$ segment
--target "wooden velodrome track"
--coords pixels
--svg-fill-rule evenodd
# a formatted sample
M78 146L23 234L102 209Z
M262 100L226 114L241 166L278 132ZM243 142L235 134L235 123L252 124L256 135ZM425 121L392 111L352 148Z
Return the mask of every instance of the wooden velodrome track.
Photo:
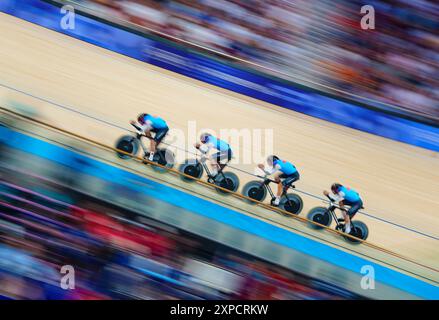
M208 128L218 131L222 128L274 129L274 153L294 162L301 172L301 179L297 184L297 188L318 195L333 182L338 181L356 188L364 198L366 212L381 218L437 237L439 226L439 158L437 153L347 128L225 91L82 42L4 14L0 14L0 80L2 84L57 103L125 128L129 129L128 120L133 119L138 113L146 111L164 117L171 127L187 131L188 121L197 121L197 129ZM0 104L7 105L19 103L34 107L43 120L64 129L110 145L125 132L115 127L78 114L0 86ZM439 258L438 241L359 214L359 218L369 225L371 242L437 269ZM305 204L302 216L313 206L322 205L321 201L303 196ZM254 165L243 165L238 163L234 166L253 172ZM242 184L249 180L248 176L240 174Z

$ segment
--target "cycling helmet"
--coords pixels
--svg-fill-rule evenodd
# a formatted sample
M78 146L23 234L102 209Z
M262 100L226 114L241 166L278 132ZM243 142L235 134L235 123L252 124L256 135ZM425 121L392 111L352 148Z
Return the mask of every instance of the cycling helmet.
M331 190L333 193L337 193L340 188L342 185L338 183L333 183L331 186Z
M200 140L202 143L206 143L209 136L211 136L211 134L207 133L202 133L200 136Z
M140 114L139 115L137 119L139 123L143 125L145 122L145 117L149 115L146 113L142 113Z
M267 163L272 166L273 166L273 164L276 160L280 160L278 159L280 158L274 155L271 155L267 157Z

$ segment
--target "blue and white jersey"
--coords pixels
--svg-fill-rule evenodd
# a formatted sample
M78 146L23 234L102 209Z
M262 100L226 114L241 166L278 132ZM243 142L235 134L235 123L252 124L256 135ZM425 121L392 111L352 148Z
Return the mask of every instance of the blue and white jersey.
M280 160L275 160L273 163L273 167L277 169L283 173L287 175L290 175L296 173L297 171L296 167L290 162L282 160L278 159Z
M168 128L167 124L162 118L158 117L154 117L150 115L148 115L144 117L144 127L147 127L144 129L163 129Z
M209 135L207 138L206 143L209 147L212 147L220 151L227 151L230 149L230 145L228 143L213 136Z
M353 203L358 201L362 199L360 197L358 193L358 192L353 189L348 188L344 186L341 186L338 191L339 200L343 200L343 199Z

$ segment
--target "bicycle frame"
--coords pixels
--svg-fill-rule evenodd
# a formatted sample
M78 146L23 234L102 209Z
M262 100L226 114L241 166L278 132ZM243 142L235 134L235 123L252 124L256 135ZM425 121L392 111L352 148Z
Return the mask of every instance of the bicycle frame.
M143 135L138 135L137 139L139 140L139 143L141 147L144 152L145 155L146 153L150 151L144 146L144 145L141 138L142 138Z
M332 216L333 219L336 223L338 228L339 226L340 228L340 224L341 225L338 217L335 212L335 209L340 209L341 211L341 208L337 206L332 203L331 202L331 206L328 209L328 210Z
M275 197L274 193L269 185L271 182L275 182L275 181L270 179L266 177L258 176L259 177L263 179L263 180L260 185L260 188L265 188L269 193L272 199Z
M208 177L213 179L213 177L210 170L209 169L208 164L207 166L206 161L202 161L198 160L198 161L203 167L205 171L208 176ZM224 180L226 178L223 172L224 168L228 165L226 164L224 165L220 165L220 170L218 172L217 176L220 175L221 175Z
M257 176L262 179L264 180L261 183L261 187L265 187L269 193L272 198L273 198L276 196L273 191L269 184L272 183L277 183L275 184L279 183L269 178L261 176ZM285 196L287 192L288 189L293 186L288 186L287 188L283 187L283 188L281 196Z
M328 196L327 197L329 200L330 206L328 207L328 211L330 212L332 216L334 221L336 222L338 228L339 227L341 226L341 224L335 212L335 209L339 209L341 211L347 211L343 208L342 208L338 205L334 203L332 199ZM344 217L343 220L344 222Z
M267 177L268 176L261 177L263 176L258 176L258 177L263 179L263 180L260 187L265 187L266 189L269 193L271 197L272 201L276 198L276 196L273 191L271 187L270 188L270 183L277 183L275 184L279 183ZM293 185L286 186L288 187L283 186L282 191L281 197L286 196L287 194L287 190ZM289 205L292 206L290 198L286 197Z
M141 129L140 127L133 123L130 124L137 130L137 132L136 137L144 152L145 154L150 150L147 150L142 141L142 136L146 137L147 136L143 133L144 132L140 133Z

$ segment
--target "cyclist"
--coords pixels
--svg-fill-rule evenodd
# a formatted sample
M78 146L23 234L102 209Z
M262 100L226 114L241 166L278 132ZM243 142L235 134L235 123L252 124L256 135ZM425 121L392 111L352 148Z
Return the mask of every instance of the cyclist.
M351 230L351 221L357 212L363 207L363 203L357 191L353 189L344 186L339 183L333 183L331 187L332 195L326 190L323 193L324 195L329 197L333 202L338 202L340 207L343 209L345 205L351 206L348 210L342 210L343 217L345 221L345 232L350 234Z
M211 170L212 177L215 178L221 168L221 160L226 160L228 163L232 158L232 150L229 144L224 141L219 139L208 133L202 133L200 136L200 142L195 143L195 148L199 149L203 154L207 154L211 149L215 149L219 151L213 154L212 154L210 158Z
M159 117L155 117L147 113L143 113L138 116L137 121L140 125L140 129L150 140L150 150L149 148L150 153L148 159L149 161L153 161L155 152L156 152L158 146L167 134L169 130L167 124L163 119ZM130 121L131 124L136 125L136 121ZM151 132L154 132L154 137L152 137Z
M300 175L298 171L294 165L290 162L282 160L278 157L274 155L267 156L267 163L270 169L265 169L264 163L257 166L267 174L270 175L278 171L280 171L275 174L274 178L278 185L277 192L273 205L278 206L280 201L281 196L284 188L288 188L292 183L300 179Z

